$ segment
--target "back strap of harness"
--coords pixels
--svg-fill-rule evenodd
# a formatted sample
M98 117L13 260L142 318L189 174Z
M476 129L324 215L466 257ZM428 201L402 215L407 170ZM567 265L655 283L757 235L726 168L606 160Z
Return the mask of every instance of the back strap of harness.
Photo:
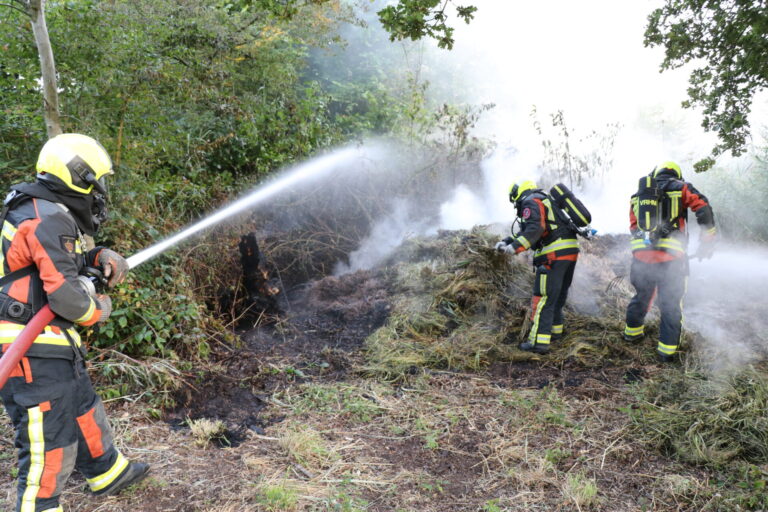
M11 282L21 279L32 274L36 271L36 266L30 265L14 271L7 274L0 279L0 288Z

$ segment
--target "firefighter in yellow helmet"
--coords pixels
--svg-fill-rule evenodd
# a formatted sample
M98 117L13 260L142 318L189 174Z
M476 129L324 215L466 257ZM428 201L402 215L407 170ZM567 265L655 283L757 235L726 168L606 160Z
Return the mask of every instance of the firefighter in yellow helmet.
M74 467L84 475L93 494L112 495L140 479L148 472L148 465L129 461L116 449L102 402L93 390L84 362L84 348L74 325L88 326L107 321L111 311L111 301L106 294L97 294L82 273L86 267L101 268L110 288L125 279L129 265L119 254L102 246L87 251L83 235L94 235L106 219L107 177L113 173L110 157L103 147L92 138L78 134L63 134L50 139L41 150L37 164L37 181L13 186L0 215L2 251L0 255L0 344L9 345L38 310L47 303L56 316L37 338L0 392L0 396L16 430L19 467L16 512L63 512L59 497Z
M514 204L521 226L520 232L497 243L495 248L499 251L517 254L530 249L534 250L533 264L536 270L531 309L532 327L527 341L518 346L521 350L544 354L550 350L550 341L556 341L563 335L564 323L563 309L572 280L579 251L576 232L556 217L551 197L536 187L534 181L524 181L511 185L508 199Z
M688 241L688 210L693 211L701 230L699 251L696 255L702 258L712 257L716 236L714 213L707 198L690 183L684 181L679 165L673 162L664 162L655 168L652 173L641 178L637 193L632 195L629 216L633 258L630 273L630 280L636 291L627 308L625 328L623 334L624 339L630 342L642 340L645 335L644 320L657 296L661 315L659 338L656 350L658 359L663 362L673 361L682 337L682 305L687 285L688 271L687 245Z

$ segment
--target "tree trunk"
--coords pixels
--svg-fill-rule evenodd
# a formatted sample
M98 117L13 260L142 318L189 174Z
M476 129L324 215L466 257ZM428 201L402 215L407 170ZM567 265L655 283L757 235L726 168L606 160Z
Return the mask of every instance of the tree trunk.
M48 138L53 137L62 133L60 122L56 72L54 59L47 28L44 8L45 0L29 0L27 5L41 65L44 107L44 116Z

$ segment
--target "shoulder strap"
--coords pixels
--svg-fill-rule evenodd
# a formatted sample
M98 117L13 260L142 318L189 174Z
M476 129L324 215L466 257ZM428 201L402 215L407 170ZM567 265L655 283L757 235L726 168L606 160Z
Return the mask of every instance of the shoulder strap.
M556 231L565 230L588 239L595 233L586 228L579 228L571 218L558 206L554 200L550 197L549 203L556 217L562 224ZM563 236L563 234L568 234L561 231L557 236Z
M562 225L575 230L575 226L573 222L569 216L564 212L550 196L547 196L549 205L552 209L556 218Z
M23 193L13 190L5 200L2 210L0 212L0 230L2 230L9 210L17 205L22 201L30 197ZM36 267L33 264L11 272L0 278L0 288L9 283L25 277L32 274L36 271Z
M7 274L0 279L0 288L5 285L9 283L33 274L36 270L36 268L33 264L25 267L21 268Z
M15 207L21 202L26 199L32 197L16 190L12 190L6 197L3 204L2 210L0 210L0 231L3 226L8 213L10 209Z

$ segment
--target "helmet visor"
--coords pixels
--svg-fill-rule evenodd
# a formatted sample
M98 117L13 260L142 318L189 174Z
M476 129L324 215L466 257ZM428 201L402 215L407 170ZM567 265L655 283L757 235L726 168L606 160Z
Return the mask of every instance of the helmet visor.
M106 179L107 175L104 175L93 183L95 189L106 198L108 195L108 184Z

